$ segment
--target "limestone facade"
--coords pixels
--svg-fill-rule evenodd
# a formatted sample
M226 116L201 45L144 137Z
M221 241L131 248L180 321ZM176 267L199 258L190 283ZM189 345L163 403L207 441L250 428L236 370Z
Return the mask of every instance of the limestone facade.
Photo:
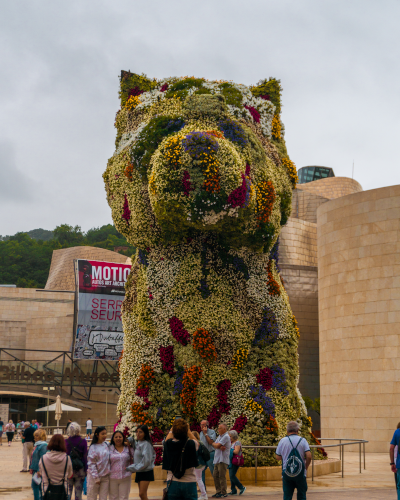
M10 354L21 360L28 361L30 366L36 366L35 362L53 360L58 354L53 351L71 351L74 334L74 314L75 296L74 259L96 260L131 264L131 260L125 256L112 251L91 247L73 247L54 251L48 281L44 290L24 288L0 287L0 347L8 349ZM90 402L83 404L84 411L79 414L78 421L83 423L90 414L95 424L104 424L105 410L105 393L100 384L91 389ZM18 394L44 394L41 386L8 385L4 382L0 382L0 396ZM109 423L115 423L115 410L118 397L114 389L107 393L109 407L108 411ZM68 398L70 403L80 404L76 393L72 396L63 390L61 397ZM10 363L12 356L2 352L0 362ZM67 415L63 416L61 424L66 423ZM79 389L83 394L86 390L81 386ZM87 362L90 370L93 362ZM51 364L49 368L54 370L55 365ZM22 348L26 351L16 351Z
M319 358L318 335L318 280L316 234L316 224L302 220L290 218L287 224L282 229L280 240L280 252L279 265L286 290L288 294L292 310L297 320L300 334L298 353L300 374L299 385L300 392L305 396L313 398L319 397ZM314 423L314 428L319 429L319 419L317 414L313 414L312 419Z
M322 413L322 436L327 437L363 438L369 441L368 451L387 453L390 440L399 420L399 396L400 392L398 362L400 348L400 185L358 193L334 200L319 206L318 213L317 240L318 244L318 267L321 407Z
M27 288L6 288L0 287L0 347L5 348L47 350L69 350L71 346L74 316L74 302L75 296L74 292L40 291ZM26 351L25 353L14 351L13 354L18 357L23 356L25 360L34 359L38 356L43 360L52 359L53 355L45 353L37 353ZM2 353L2 360L6 356Z
M108 250L100 248L87 246L78 246L64 249L54 250L53 253L49 275L45 288L47 290L75 290L74 259L80 259L115 262L116 263L131 264L131 259L121 254Z

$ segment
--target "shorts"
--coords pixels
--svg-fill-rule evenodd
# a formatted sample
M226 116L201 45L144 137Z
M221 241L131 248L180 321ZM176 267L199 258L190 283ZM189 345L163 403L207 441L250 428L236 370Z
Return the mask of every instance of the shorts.
M142 481L154 481L154 470L152 470L150 471L137 472L136 474L135 481L135 483L138 483Z
M92 433L92 429L86 429L86 433L87 435L91 435Z

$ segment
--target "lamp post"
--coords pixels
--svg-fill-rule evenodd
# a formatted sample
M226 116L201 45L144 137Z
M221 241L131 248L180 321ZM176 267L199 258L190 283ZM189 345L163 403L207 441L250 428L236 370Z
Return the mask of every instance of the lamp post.
M113 389L101 389L101 392L105 392L106 394L106 426L107 428L108 420L108 410L107 412L108 405L107 407L108 401L108 393L113 391Z
M47 387L43 387L43 390L47 391L47 427L49 427L49 408L48 410L49 404L49 391L51 390L55 390L55 387L50 387L51 386Z

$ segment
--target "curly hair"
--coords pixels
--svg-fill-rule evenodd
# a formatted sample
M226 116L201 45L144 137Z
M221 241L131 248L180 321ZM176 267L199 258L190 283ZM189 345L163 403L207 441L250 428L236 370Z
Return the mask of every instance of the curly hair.
M180 418L174 421L172 428L172 432L175 438L179 440L187 439L188 435L189 425L184 419Z
M81 431L81 426L76 422L71 422L69 426L68 425L67 434L71 437L76 435L80 435Z
M34 437L41 441L47 441L47 435L45 430L43 429L37 429L34 433Z

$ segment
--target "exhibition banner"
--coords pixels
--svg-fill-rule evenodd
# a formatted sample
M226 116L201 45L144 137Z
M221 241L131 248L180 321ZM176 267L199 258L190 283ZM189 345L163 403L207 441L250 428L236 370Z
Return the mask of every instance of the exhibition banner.
M76 331L74 350L74 359L109 360L119 360L123 346L123 334L121 318L121 308L125 293L125 283L129 274L131 266L126 264L83 260L76 260L75 265L77 292Z

